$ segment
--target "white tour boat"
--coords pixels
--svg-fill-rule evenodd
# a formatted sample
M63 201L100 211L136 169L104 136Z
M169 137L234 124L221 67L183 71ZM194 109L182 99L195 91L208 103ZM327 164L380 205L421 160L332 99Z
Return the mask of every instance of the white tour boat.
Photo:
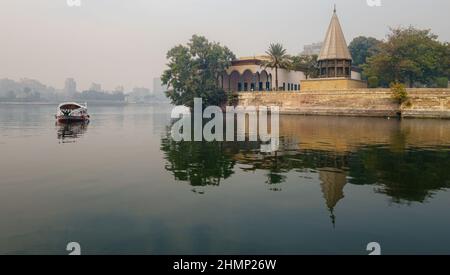
M57 111L56 118L58 122L66 123L75 122L82 122L89 121L90 117L87 111L87 103L84 104L86 105L81 105L77 103L73 102L65 102L67 103L63 103L58 106Z

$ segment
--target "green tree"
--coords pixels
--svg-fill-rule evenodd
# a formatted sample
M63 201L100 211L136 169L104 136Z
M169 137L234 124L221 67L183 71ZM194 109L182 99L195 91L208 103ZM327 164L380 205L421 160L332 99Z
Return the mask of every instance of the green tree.
M449 53L448 44L443 44L437 40L438 37L430 32L430 30L421 30L411 27L407 28L402 28L392 29L386 42L380 44L380 52L372 57L368 58L367 63L364 67L364 74L368 76L377 76L384 87L393 82L397 82L408 83L411 88L416 83L420 83L428 85L433 82L436 77L444 76L448 76L450 66L448 54Z
M314 78L318 76L319 69L318 68L318 60L317 62L318 56L316 55L297 55L299 56L295 56L291 57L291 69L297 71L303 71L307 79L310 78Z
M443 42L445 43L442 43L437 47L438 63L436 67L437 74L434 74L435 81L434 82L436 85L436 81L440 78L445 78L449 79L450 77L450 43L448 42Z
M286 50L281 44L277 43L278 44L271 44L269 48L266 52L267 56L268 54L269 59L263 62L262 66L266 68L274 68L275 70L275 82L276 86L275 90L277 91L279 87L278 78L278 69L281 68L289 69L291 65L290 64L290 58Z
M214 42L209 42L205 37L194 35L187 45L179 45L173 48L167 53L168 65L169 69L165 70L162 76L162 83L168 86L167 97L171 99L172 103L176 105L183 105L193 108L194 98L202 98L205 106L212 105L221 105L225 103L227 99L225 91L221 88L220 79L230 65L231 67L231 61L235 59L235 55L226 47Z
M378 53L381 42L378 40L372 37L359 36L352 40L352 41L349 45L349 49L351 53L353 60L353 64L357 66L362 65L366 63L367 59Z

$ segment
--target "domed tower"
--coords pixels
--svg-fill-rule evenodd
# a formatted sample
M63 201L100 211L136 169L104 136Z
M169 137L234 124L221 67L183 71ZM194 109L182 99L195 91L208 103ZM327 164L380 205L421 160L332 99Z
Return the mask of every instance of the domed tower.
M322 47L318 57L319 73L319 78L351 78L352 64L352 58L345 39L336 11L336 7L335 6L333 15Z

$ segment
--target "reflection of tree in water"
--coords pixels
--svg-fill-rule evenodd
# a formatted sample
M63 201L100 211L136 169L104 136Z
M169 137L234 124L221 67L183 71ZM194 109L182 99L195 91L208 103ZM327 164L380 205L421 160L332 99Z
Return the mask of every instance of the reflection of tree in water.
M223 142L187 142L189 141L177 142L173 141L170 136L162 139L161 149L165 154L165 158L167 161L166 170L172 172L176 180L186 181L195 187L212 185L216 186L220 184L222 179L226 179L232 175L235 161L229 156Z
M165 153L168 162L166 169L172 172L177 180L187 181L194 186L219 185L222 179L226 179L232 175L236 163L243 164L242 171L266 171L266 183L271 191L282 191L279 186L287 180L286 174L293 171L301 173L312 171L319 173L319 178L327 206L332 213L332 219L334 219L333 211L336 205L343 197L343 189L346 183L361 185L371 185L376 186L375 192L387 195L396 203L423 202L430 198L438 191L450 187L450 155L446 149L414 148L406 145L407 135L400 131L393 133L390 144L358 146L349 152L314 149L289 149L283 148L278 152L270 154L260 153L260 144L253 142L172 142L170 135L162 140L162 149Z
M395 131L391 134L390 139L390 147L391 151L400 153L405 151L407 146L407 142L409 133L408 130L401 130L403 131L398 130L400 131Z
M377 185L376 191L387 195L392 198L394 202L398 203L409 202L423 202L432 197L435 192L450 187L450 155L448 150L415 149L411 148L408 150L400 152L394 152L386 148L372 147L367 147L356 152L352 158L350 170L350 183L361 185Z
M444 149L416 148L407 148L399 142L401 138L396 140L394 147L376 146L361 147L352 152L339 153L319 150L298 150L295 154L279 152L277 156L261 157L254 156L237 159L239 163L244 163L251 166L246 170L268 170L268 183L283 183L286 178L282 174L294 170L302 172L307 169L320 171L331 168L340 172L352 184L361 185L377 185L376 192L388 195L395 203L412 202L423 202L432 197L435 192L443 189L450 188L450 156L449 151ZM342 178L339 182L343 182Z
M73 143L77 141L75 140L81 137L86 133L88 126L89 122L78 122L76 123L56 123L57 131L57 137L59 141L60 139L60 143Z
M281 191L281 189L276 186L286 181L286 176L282 174L292 170L285 165L289 164L277 151L272 154L263 154L259 152L259 149L255 149L251 150L242 150L237 154L234 157L239 163L248 166L241 170L247 171L251 171L262 170L267 171L266 177L267 177L266 183L270 186L270 191ZM255 148L259 148L259 146Z
M275 186L276 185L278 185L286 181L286 176L281 174L274 171L269 171L268 175L267 173L267 178L266 183L270 185L271 185L270 190L273 191L282 191L282 189Z

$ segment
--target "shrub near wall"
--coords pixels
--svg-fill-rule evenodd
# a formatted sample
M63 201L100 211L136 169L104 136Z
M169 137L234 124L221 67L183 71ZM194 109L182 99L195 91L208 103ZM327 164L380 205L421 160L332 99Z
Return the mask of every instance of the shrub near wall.
M392 94L392 98L398 102L400 104L402 104L407 101L408 97L408 93L407 93L405 85L400 83L392 83L390 87L391 89Z
M374 76L372 76L368 78L368 87L371 88L375 88L379 87L379 81L378 77Z
M436 78L436 84L438 88L448 88L449 80L447 77L439 77L441 78Z

